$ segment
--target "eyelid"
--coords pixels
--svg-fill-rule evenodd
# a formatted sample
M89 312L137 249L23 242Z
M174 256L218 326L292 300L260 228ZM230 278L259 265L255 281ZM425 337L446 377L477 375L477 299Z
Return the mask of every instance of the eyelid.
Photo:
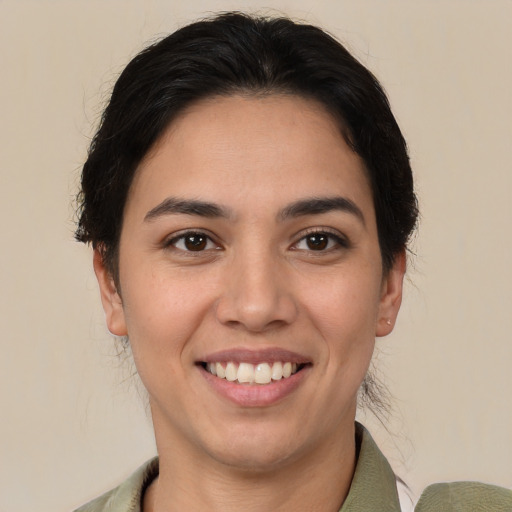
M184 253L199 253L211 250L213 249L205 249L201 251L188 251L184 249L177 248L175 245L178 241L182 240L188 235L198 235L205 236L209 242L213 243L216 247L214 248L217 250L222 248L217 238L212 233L207 230L200 228L188 228L173 233L164 238L161 245L165 248L173 248Z
M347 236L335 229L326 227L312 227L300 232L297 236L296 241L293 243L291 248L297 250L296 247L299 243L309 236L317 234L323 234L328 236L335 241L338 246L342 248L349 248L351 244ZM332 248L324 250L314 251L310 249L311 252L326 252L336 248Z
M222 246L217 237L208 230L201 228L188 228L173 233L164 238L161 244L164 248L173 248L180 252L192 254L194 253L198 254L207 251L211 251L211 248L200 251L190 251L176 247L177 242L184 239L188 235L198 235L205 236L209 242L215 245L215 250L221 250ZM324 227L310 227L297 234L291 248L293 250L298 250L297 245L310 235L319 234L327 235L335 242L338 247L345 248L349 248L351 244L346 235L332 228ZM331 247L330 249L318 250L319 253L335 249L337 247ZM311 252L316 252L314 251L310 249Z

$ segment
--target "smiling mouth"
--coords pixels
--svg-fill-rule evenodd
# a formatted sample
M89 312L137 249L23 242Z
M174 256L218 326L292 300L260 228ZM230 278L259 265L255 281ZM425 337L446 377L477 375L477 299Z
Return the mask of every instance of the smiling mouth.
M303 369L307 364L299 364L285 361L253 364L245 362L239 362L230 361L228 362L204 362L200 364L206 371L220 379L239 384L253 384L265 385L285 379L289 378Z

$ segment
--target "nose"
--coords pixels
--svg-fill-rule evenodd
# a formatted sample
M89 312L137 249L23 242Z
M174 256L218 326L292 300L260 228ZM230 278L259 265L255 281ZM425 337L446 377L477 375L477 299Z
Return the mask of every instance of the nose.
M279 258L268 251L266 253L258 252L257 254L246 251L234 259L226 270L222 293L216 304L216 315L219 322L228 326L242 328L251 333L264 332L291 324L296 319L298 311L297 305L293 295L291 283L283 269L284 262L279 262Z

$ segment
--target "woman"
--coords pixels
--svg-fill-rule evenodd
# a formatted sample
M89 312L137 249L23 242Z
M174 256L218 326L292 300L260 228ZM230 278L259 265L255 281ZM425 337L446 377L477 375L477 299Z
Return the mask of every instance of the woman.
M406 246L418 215L406 145L378 81L339 44L321 30L284 19L260 19L234 13L187 26L137 55L119 77L83 170L80 220L76 238L94 246L94 264L109 331L129 340L138 371L149 395L159 458L149 462L121 486L78 510L154 511L203 510L400 511L393 471L368 434L355 420L358 393L368 369L376 338L392 331L401 302ZM430 488L416 510L450 510L443 495L453 487ZM498 502L510 506L510 495L496 488L476 489Z

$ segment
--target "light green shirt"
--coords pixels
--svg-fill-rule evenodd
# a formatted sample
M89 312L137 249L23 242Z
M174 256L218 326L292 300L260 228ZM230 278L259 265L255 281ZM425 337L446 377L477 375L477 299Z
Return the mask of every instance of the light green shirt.
M380 451L369 433L363 426L356 424L356 442L359 452L355 472L348 495L339 512L400 512L400 508L395 475L385 457ZM512 491L499 487L473 482L457 482L432 485L425 490L416 507L414 512L512 512ZM154 458L142 466L119 486L76 510L75 512L141 512L142 497L146 488L158 476L158 458Z

